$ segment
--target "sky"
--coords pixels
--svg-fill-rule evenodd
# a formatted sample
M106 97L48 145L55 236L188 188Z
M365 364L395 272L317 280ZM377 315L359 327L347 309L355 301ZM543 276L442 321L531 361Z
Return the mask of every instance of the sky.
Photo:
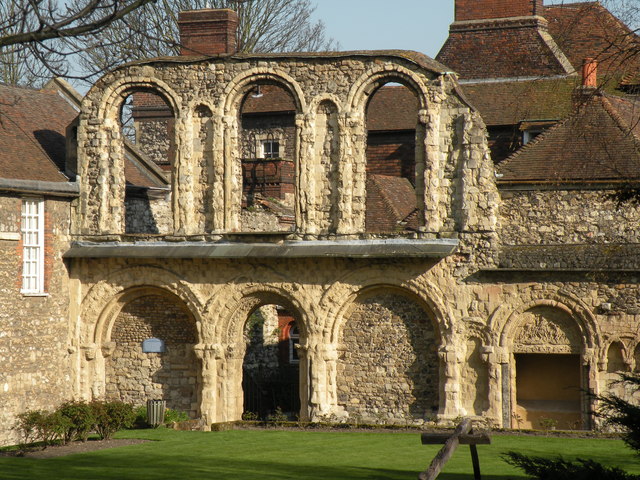
M454 0L316 0L315 18L324 22L328 36L338 41L342 50L402 49L419 51L434 58L447 37L449 24L453 21L454 9Z
M313 0L316 6L315 19L320 19L324 22L328 36L340 42L340 50L361 50L394 49L416 50L432 57L436 56L447 37L449 25L453 22L454 12L454 0ZM563 3L562 0L546 0L545 4ZM579 0L563 0L569 4Z

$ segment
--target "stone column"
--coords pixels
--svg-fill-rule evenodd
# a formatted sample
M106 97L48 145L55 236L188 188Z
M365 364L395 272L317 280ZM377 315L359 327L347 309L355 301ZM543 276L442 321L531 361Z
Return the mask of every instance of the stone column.
M502 403L501 366L498 357L493 346L482 346L481 353L483 361L486 363L488 376L488 401L489 407L486 413L488 417L495 420L498 424L502 424L502 411L501 407Z
M337 370L336 365L338 356L335 344L325 344L321 341L316 341L305 348L308 374L307 375L308 383L306 391L308 392L308 418L313 421L318 421L332 414L337 413L337 383L336 374Z
M302 233L317 234L316 208L317 200L315 197L316 191L315 179L316 171L316 159L314 154L315 118L314 114L297 114L295 119L297 138L296 151L300 153L296 157L298 161L295 166L297 175L296 204L297 213L296 217L299 231Z
M105 391L106 373L104 357L101 349L94 343L89 343L81 346L82 361L81 366L81 380L80 399L87 401L95 399L104 398ZM113 350L106 350L109 355Z
M227 115L222 118L224 129L224 230L230 232L240 230L240 214L242 198L242 176L240 152L238 138L239 134L238 129L238 120L235 116Z
M194 136L192 119L190 114L189 118L181 117L175 119L176 143L176 152L174 160L172 181L174 226L174 233L179 234L194 234L198 224L195 217L194 190L194 169L193 146Z
M200 409L201 415L207 425L219 421L218 412L219 405L218 386L218 370L219 362L222 358L222 348L217 344L198 344L194 346L194 352L196 356L201 362L201 402Z
M596 408L593 395L598 395L600 391L598 379L598 356L595 348L585 348L582 355L583 381L582 392L582 419L584 428L594 428L597 418L590 412L594 412Z
M364 231L365 224L366 180L366 135L365 120L362 114L358 112L348 112L339 116L340 143L338 193L338 210L340 214L337 224L337 234L351 234Z
M442 226L443 214L441 207L440 180L442 173L442 155L440 143L441 113L441 103L431 102L429 110L420 110L418 117L420 125L425 125L424 145L416 145L416 149L424 147L424 168L423 179L418 179L418 183L422 184L424 210L423 224L426 232L439 232Z
M223 353L218 370L220 378L221 389L220 396L223 402L221 409L220 421L234 421L242 419L244 398L242 385L243 373L242 369L244 356L244 350L235 344L222 349Z
M443 383L444 398L441 399L439 417L443 420L451 420L459 416L461 408L460 401L460 381L461 375L460 368L464 358L465 352L457 348L455 344L442 346L439 351L439 356L442 362L444 374Z

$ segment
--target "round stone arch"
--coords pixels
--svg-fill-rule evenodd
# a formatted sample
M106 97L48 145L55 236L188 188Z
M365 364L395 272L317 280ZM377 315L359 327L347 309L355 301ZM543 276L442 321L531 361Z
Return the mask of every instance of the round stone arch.
M306 113L316 116L317 110L321 103L326 102L330 102L334 104L337 108L338 114L342 114L345 109L344 101L334 94L328 93L322 93L318 95L313 97L309 102L308 107Z
M489 325L499 348L502 380L502 409L503 427L538 428L544 418L552 418L560 428L589 428L592 423L593 400L585 392L598 393L597 355L601 340L595 319L586 306L579 300L564 292L554 290L530 291L520 293L530 299L514 307L501 306L490 319ZM549 368L556 371L552 382L547 381Z
M594 317L585 305L577 299L564 295L559 292L549 292L549 297L542 293L535 298L512 309L504 305L499 308L490 319L489 328L495 334L500 347L512 348L515 333L521 325L521 316L526 312L539 307L546 307L562 311L572 319L580 335L585 353L590 352L595 355L595 350L600 344L600 332L596 321Z
M99 99L98 108L98 117L104 120L112 117L113 109L117 108L127 92L135 89L150 90L158 92L169 105L173 112L176 119L182 116L180 97L167 83L159 79L146 76L124 76L114 81L104 88ZM93 92L90 91L87 97L91 96Z
M92 343L99 346L104 336L104 332L110 328L110 324L119 310L119 297L140 288L154 288L171 293L181 300L194 317L198 331L201 332L202 318L202 303L190 286L174 273L161 267L140 265L124 268L112 273L91 288L82 300L81 315L83 322L82 342L87 343Z
M397 81L404 84L413 90L417 97L419 102L419 110L427 110L429 102L429 94L422 78L416 73L401 65L395 64L387 65L372 68L358 79L354 83L348 94L347 99L345 103L352 112L362 112L364 117L365 107L372 92L384 84L390 82Z
M352 417L363 417L365 421L404 422L422 422L434 418L441 409L440 401L442 396L440 348L442 343L439 327L428 305L420 296L408 289L386 284L378 284L365 287L357 291L342 315L336 340L337 362L336 386L338 407Z
M223 94L223 98L221 104L222 110L220 113L225 116L234 115L239 108L239 104L248 87L252 84L258 81L269 81L282 86L287 90L294 100L296 107L296 111L299 115L307 110L304 93L300 86L293 77L289 76L287 73L274 68L262 67L255 67L239 74L232 80L228 84Z
M424 279L419 279L407 281L400 275L394 275L391 271L384 274L372 274L371 268L363 268L348 273L342 278L335 282L322 296L319 309L326 312L326 319L323 329L330 332L329 341L335 344L338 340L339 335L346 313L355 300L363 292L371 289L382 288L388 288L406 292L406 294L415 298L422 304L433 317L432 321L441 342L447 344L451 342L453 337L453 315L445 306L441 292L436 286Z
M270 414L277 407L282 407L285 413L298 415L302 418L308 418L309 414L308 370L309 364L307 356L309 337L309 319L302 303L283 287L264 285L252 285L237 290L234 294L213 302L207 308L220 310L219 322L220 328L218 333L224 355L224 373L221 377L221 390L226 392L225 419L240 419L245 410L264 416ZM249 349L245 341L245 329L252 313L262 306L282 306L293 318L299 328L300 335L299 364L287 366L280 363L274 355L273 347L280 348L278 335L278 344L267 347L266 335ZM271 391L273 398L281 398L284 394L286 405L271 405L260 392ZM281 317L272 318L275 311L262 319L277 323L279 329ZM266 359L270 360L266 364L262 361Z
M173 293L158 287L141 286L123 290L114 300L118 303L110 308L111 318L105 327L101 341L104 364L105 399L118 400L137 405L144 405L147 400L165 400L169 408L185 412L192 418L200 416L202 379L202 364L194 348L199 342L198 326L194 316L183 300Z
M230 295L221 296L215 295L205 307L206 312L219 312L218 323L220 329L217 333L223 344L234 345L241 341L246 322L250 314L257 308L263 305L276 304L289 309L300 323L299 327L303 337L307 337L311 328L307 311L301 301L284 288L275 286L263 285L251 285L245 288L238 289Z

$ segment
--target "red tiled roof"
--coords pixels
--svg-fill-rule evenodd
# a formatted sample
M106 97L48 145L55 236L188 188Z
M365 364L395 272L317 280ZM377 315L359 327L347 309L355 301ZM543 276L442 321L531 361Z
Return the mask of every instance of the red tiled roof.
M243 104L242 109L242 114L265 113L296 112L296 107L294 101L290 93L283 88L275 85L260 85L259 90L259 95L256 89L251 90L247 95Z
M57 92L14 87L0 84L0 177L13 179L63 182L68 180L63 174L65 161L65 130L78 114Z
M488 126L509 125L514 125L527 120L560 120L570 114L573 108L572 93L579 84L579 78L574 76L564 78L542 79L527 81L518 81L483 83L464 83L461 87L466 97L480 112L484 121Z
M415 130L417 122L418 108L418 101L416 96L412 90L403 86L386 86L377 90L369 102L367 109L367 130L372 131Z
M609 11L599 2L593 2L568 3L545 6L544 14L549 23L549 31L558 45L568 58L576 70L580 69L584 58L595 58L599 64L599 75L604 76L611 76L618 78L626 74L636 74L640 68L640 61L637 54L640 43L640 38ZM635 51L635 58L629 55Z
M617 181L633 179L640 179L640 142L638 122L640 121L640 101L633 102L629 100L602 94L591 94L578 109L564 121L551 128L498 165L497 170L502 176L499 182L552 182Z
M372 174L368 174L366 184L367 197L366 202L367 206L366 215L366 231L374 233L391 233L417 227L417 216L413 214L416 209L416 196L414 188L406 178Z

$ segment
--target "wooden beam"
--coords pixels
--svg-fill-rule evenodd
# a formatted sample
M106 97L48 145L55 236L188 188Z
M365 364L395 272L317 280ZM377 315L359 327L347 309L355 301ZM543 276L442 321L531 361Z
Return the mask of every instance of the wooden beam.
M488 434L484 433L479 434L465 434L458 437L460 445L468 445L491 444L491 440ZM422 433L421 440L423 445L440 444L445 444L447 440L451 437L451 433Z
M429 467L426 471L420 473L418 479L421 480L435 480L460 443L459 437L470 432L471 428L471 421L469 418L465 418L456 428L451 436L446 441L443 447L434 458Z

